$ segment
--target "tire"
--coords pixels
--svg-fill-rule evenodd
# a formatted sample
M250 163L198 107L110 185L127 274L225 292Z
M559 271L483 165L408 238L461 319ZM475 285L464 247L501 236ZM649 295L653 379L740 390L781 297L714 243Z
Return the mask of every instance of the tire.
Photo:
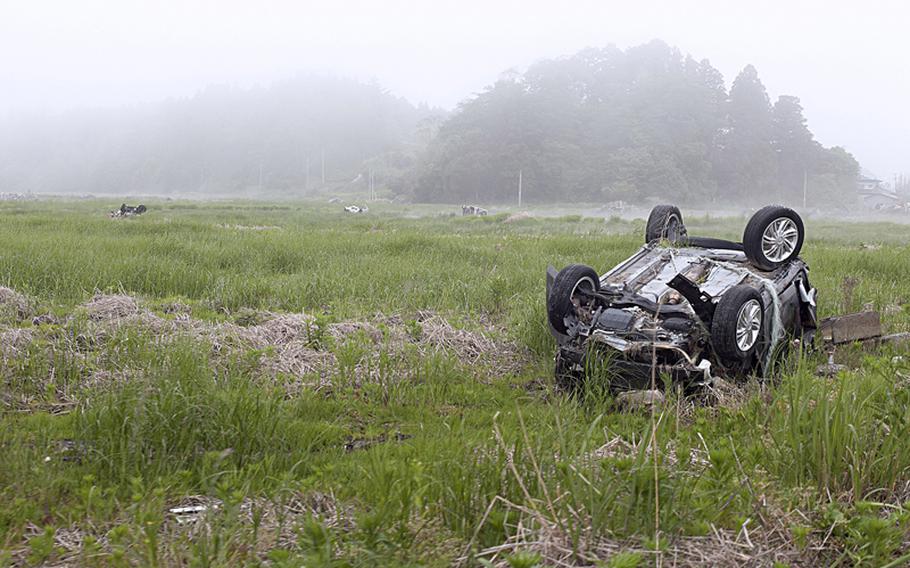
M689 246L708 249L713 249L743 251L744 249L742 244L726 240L714 238L693 236L686 238L686 245Z
M751 264L761 270L768 271L776 269L798 256L804 240L805 233L802 219L794 210L785 207L773 205L762 208L751 217L744 231L743 240L744 251Z
M559 272L555 279L547 301L548 319L553 328L561 334L565 334L567 330L564 319L568 316L575 313L576 305L573 301L573 296L580 287L596 293L599 289L600 283L598 274L592 268L585 265L575 264L566 267Z
M761 341L764 330L764 307L759 291L752 286L741 284L730 289L722 295L713 315L711 330L712 344L715 352L725 364L734 365L748 362L756 351ZM744 337L737 332L741 330L738 325L742 316L754 320L749 335ZM752 310L757 306L757 312Z
M651 211L647 222L645 236L645 242L649 243L656 240L661 240L665 239L675 244L684 241L686 237L686 231L680 210L676 206L668 205L657 205Z

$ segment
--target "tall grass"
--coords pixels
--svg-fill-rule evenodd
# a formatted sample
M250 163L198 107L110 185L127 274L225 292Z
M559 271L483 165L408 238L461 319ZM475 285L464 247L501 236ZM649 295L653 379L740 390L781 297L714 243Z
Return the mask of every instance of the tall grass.
M153 308L177 299L191 305L194 317L223 318L244 308L311 312L329 320L434 309L466 328L493 321L531 354L528 366L515 377L486 372L445 355L391 354L367 341L327 345L338 361L327 388L289 395L281 380L258 372L259 352L213 357L212 346L185 338L164 340L128 327L93 345L84 318L36 329L31 347L3 358L0 440L0 547L35 563L72 559L54 543L58 529L81 526L102 544L84 546L80 558L108 563L238 565L268 560L275 565L442 565L518 538L519 529L547 530L587 563L594 543L606 541L665 546L675 538L755 527L780 511L795 550L807 538L831 555L812 557L878 565L899 560L907 527L901 502L910 476L909 364L889 351L857 359L856 369L829 380L813 376L820 354L780 366L780 377L728 407L694 405L673 395L656 416L656 447L651 446L651 420L646 414L618 412L608 391L588 383L584 397L570 397L552 388L553 341L547 329L543 296L545 266L584 262L604 271L639 247L641 221L533 218L505 225L500 218L432 217L409 219L379 205L369 216L353 217L316 203L282 205L153 203L149 215L115 222L98 214L107 204L90 202L0 205L4 250L0 258L0 282L35 297L39 310L70 314L97 289L139 294ZM810 224L805 253L826 314L842 309L842 279L847 272L860 278L850 308L867 301L888 309L884 322L890 331L910 330L907 236L893 226ZM292 519L296 536L288 543L253 522L240 504L280 503L311 493L333 496L352 518L341 525L309 510ZM206 532L191 539L165 539L169 507L191 494L219 498ZM741 220L695 219L689 232L735 238ZM115 370L108 381L97 381L98 369ZM876 240L887 244L871 251L858 244ZM360 381L366 364L375 380ZM77 401L64 407L44 404L58 400ZM653 542L655 525L667 536Z
M877 494L892 495L901 483L905 483L910 472L910 453L905 448L910 430L910 416L907 412L910 396L906 390L894 384L902 365L885 360L869 358L865 362L863 374L846 373L833 380L816 377L805 369L786 378L770 406L769 429L773 444L770 448L768 464L788 483L813 484L821 494L848 494L851 500L875 499Z

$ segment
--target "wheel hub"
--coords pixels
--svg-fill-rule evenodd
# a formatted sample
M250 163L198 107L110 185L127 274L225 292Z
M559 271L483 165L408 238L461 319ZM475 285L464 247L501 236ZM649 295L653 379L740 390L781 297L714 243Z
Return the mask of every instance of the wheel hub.
M737 347L743 352L747 352L754 346L758 339L761 326L761 306L757 300L752 299L743 304L737 315L736 332L736 339Z
M762 252L767 259L772 262L780 262L788 258L792 252L796 249L799 237L799 231L794 221L788 217L781 217L769 223L762 235L762 241L761 246Z

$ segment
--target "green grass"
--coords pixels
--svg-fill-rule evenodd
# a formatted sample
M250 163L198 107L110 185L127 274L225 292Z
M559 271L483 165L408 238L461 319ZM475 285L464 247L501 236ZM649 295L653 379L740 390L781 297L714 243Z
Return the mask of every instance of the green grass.
M719 531L734 540L746 521L754 541L783 544L789 558L818 563L880 565L903 561L907 538L910 471L910 356L898 352L846 353L856 368L832 380L812 375L823 354L787 362L774 382L745 388L736 405L703 405L672 397L660 415L618 413L607 395L576 401L552 389L553 344L546 329L543 293L546 264L586 263L604 271L637 250L644 222L571 217L503 223L503 216L465 218L436 214L428 208L379 205L364 217L341 214L336 207L313 203L260 204L152 202L147 216L110 221L103 212L118 205L94 200L0 204L0 283L30 296L38 312L77 316L40 328L3 314L4 327L32 330L31 347L3 359L0 459L0 560L18 564L197 565L444 566L467 554L467 565L480 564L474 553L514 542L494 559L517 567L546 561L540 549L519 544L545 533L567 551L567 562L613 566L653 565L657 555ZM288 393L281 380L262 376L263 351L217 353L205 342L183 337L164 338L130 326L90 342L93 326L78 308L97 291L132 293L162 315L166 304L180 300L202 321L243 321L257 310L313 313L318 325L399 313L409 323L421 310L434 310L468 331L495 324L502 337L529 351L528 363L517 375L465 364L449 352L430 357L393 353L367 343L325 344L338 360L327 388ZM803 257L809 262L822 316L875 304L889 331L910 331L910 230L904 225L810 222ZM222 505L188 533L167 511L192 495L218 499ZM689 233L736 238L746 220L692 217ZM357 365L376 348L379 382L357 382ZM64 534L79 529L82 546L68 546ZM292 504L322 497L332 508ZM123 380L92 381L98 370ZM363 449L347 450L353 441L366 441Z

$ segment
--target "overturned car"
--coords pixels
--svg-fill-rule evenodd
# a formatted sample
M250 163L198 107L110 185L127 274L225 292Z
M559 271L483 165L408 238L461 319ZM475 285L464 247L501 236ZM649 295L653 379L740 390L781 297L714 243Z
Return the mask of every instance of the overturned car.
M650 388L663 385L667 379L688 389L711 381L714 376L740 376L767 371L774 354L793 340L810 345L817 327L815 290L809 282L809 266L798 256L804 240L804 225L796 211L780 206L763 207L750 218L740 243L712 238L688 236L679 208L665 204L652 209L646 226L645 245L636 253L602 276L586 265L570 265L558 272L551 265L547 272L547 306L549 326L558 344L555 375L559 386L575 390L594 366L608 373L610 388L616 391Z

